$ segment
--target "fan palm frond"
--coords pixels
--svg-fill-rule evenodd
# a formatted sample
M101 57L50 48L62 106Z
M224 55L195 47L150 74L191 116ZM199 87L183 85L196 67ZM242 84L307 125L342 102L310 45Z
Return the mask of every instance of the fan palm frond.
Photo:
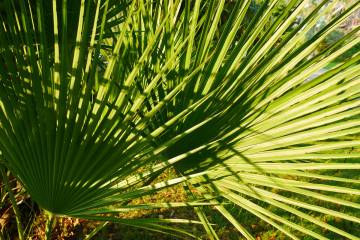
M251 0L235 1L230 14L224 14L226 0L113 1L109 0L87 1L14 1L4 0L5 11L1 12L0 41L0 148L6 165L40 206L55 215L116 222L181 236L193 235L166 223L202 223L210 239L219 239L206 213L210 209L218 212L226 219L247 239L255 238L230 206L237 206L271 225L294 240L305 234L320 239L327 239L321 228L350 239L359 239L354 234L321 220L318 216L331 216L359 224L359 215L335 210L331 206L338 205L359 210L360 204L343 196L359 195L359 180L353 176L333 174L360 170L359 136L360 56L357 51L344 61L338 62L339 57L359 46L359 26L321 51L315 52L316 46L359 9L359 2L352 5L317 32L310 40L306 38L323 14L332 10L336 1L324 0L299 23L297 17L308 1L291 0L278 14L279 0L267 0L254 14L250 8ZM199 219L122 219L110 214L135 210L186 207L195 210ZM132 200L153 194L176 185L182 185L188 194L188 201L151 203L140 205L131 204ZM176 174L160 181L157 177L172 168ZM309 221L319 227L314 229L305 228L301 221ZM282 216L283 211L292 214L290 218Z

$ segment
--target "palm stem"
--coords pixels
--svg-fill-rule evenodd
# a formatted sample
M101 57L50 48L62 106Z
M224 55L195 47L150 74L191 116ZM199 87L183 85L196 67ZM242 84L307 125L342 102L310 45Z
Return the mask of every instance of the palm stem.
M93 237L106 226L107 226L109 222L105 222L99 225L88 234L86 236L84 239L85 240L89 240Z
M55 216L51 213L46 211L46 215L48 216L47 219L45 231L45 240L49 240L51 239L52 229L53 224L55 219Z

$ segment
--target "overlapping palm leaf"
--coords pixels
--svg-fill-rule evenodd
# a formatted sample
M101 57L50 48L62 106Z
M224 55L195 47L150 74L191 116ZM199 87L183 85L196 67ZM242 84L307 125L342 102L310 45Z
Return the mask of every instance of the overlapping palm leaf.
M350 239L359 237L318 219L313 212L360 224L359 215L335 210L325 204L339 205L359 211L360 204L343 196L360 195L359 179L352 175L333 176L335 170L339 173L359 171L360 82L359 53L329 69L328 65L359 44L359 26L322 51L314 54L317 45L359 8L359 3L352 5L310 39L306 39L306 33L313 28L324 12L332 9L335 3L325 0L298 25L293 24L307 1L293 0L275 17L279 0L266 1L254 16L249 14L251 1L235 1L231 14L225 14L225 0L165 1L79 1L79 5L66 1L3 1L7 11L1 13L0 47L0 107L0 147L7 166L41 207L54 214L98 220L110 220L130 225L177 234L187 234L180 229L169 227L163 223L202 223L210 238L219 239L206 213L210 209L217 211L247 239L254 239L245 225L228 206L235 205L258 217L291 238L307 235L320 239L326 239L320 228ZM188 207L195 210L200 220L172 219L124 219L102 215L134 210L172 207ZM187 203L151 203L139 206L131 205L131 201L181 183L189 194ZM161 181L155 180L169 168L174 169L177 175ZM302 220L311 222L319 228L309 229L301 224ZM289 212L294 217L284 217L278 211Z

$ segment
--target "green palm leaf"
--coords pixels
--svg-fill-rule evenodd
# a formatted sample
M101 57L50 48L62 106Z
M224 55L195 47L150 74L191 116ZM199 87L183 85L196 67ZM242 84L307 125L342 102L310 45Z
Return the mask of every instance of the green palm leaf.
M360 56L357 52L343 62L337 62L338 58L359 45L359 26L321 51L316 51L317 46L359 8L359 2L352 5L309 39L305 36L316 24L323 14L332 10L336 2L324 0L295 27L296 18L308 1L290 0L281 13L277 15L278 0L265 1L249 21L251 0L235 1L231 14L225 14L226 0L194 1L173 0L165 1L65 1L5 1L2 5L0 33L0 148L6 165L40 206L51 214L114 222L182 236L194 236L179 228L166 225L170 223L202 223L210 239L220 239L206 213L211 209L224 217L247 239L254 239L246 225L229 206L238 206L273 226L293 240L307 235L320 239L328 239L319 228L350 239L360 239L355 235L321 220L316 216L327 215L360 224L359 214L333 209L334 204L358 210L359 204L345 196L360 195L358 178L344 173L360 170L359 136ZM123 219L108 214L146 209L187 207L195 211L200 220L172 219ZM166 202L137 205L130 202L180 184L188 195L187 202ZM176 175L158 180L168 169L173 169ZM319 227L311 230L301 224L304 219ZM278 213L286 212L293 217L286 217ZM331 70L325 67L335 62ZM345 174L333 176L335 172ZM321 70L322 74L312 77Z

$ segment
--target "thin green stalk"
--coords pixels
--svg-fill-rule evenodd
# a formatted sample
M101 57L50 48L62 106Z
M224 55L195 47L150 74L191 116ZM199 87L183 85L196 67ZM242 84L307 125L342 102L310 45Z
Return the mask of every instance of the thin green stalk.
M45 211L46 216L47 214L47 219L45 231L45 240L49 240L51 239L52 229L53 224L55 220L55 216L52 213Z
M15 215L17 226L19 238L20 240L24 240L24 234L23 229L21 223L20 212L17 206L17 203L14 195L9 184L8 178L2 166L0 166L0 170L2 175L5 188L6 191L8 192L10 201L12 205Z
M99 225L95 228L88 234L86 236L84 239L85 240L89 240L93 237L106 226L107 226L109 222L105 222Z

